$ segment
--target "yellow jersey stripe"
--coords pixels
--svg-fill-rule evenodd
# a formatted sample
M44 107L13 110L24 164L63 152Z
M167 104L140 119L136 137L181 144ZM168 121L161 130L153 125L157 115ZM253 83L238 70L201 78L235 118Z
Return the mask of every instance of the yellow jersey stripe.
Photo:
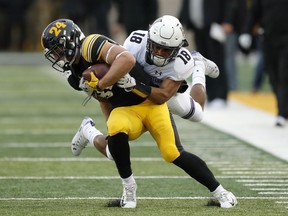
M133 93L143 98L147 98L148 96L146 94L135 88L133 88L132 91Z
M107 38L102 36L102 35L97 34L93 34L88 36L83 40L82 47L81 46L82 51L82 55L84 59L88 62L93 63L95 63L100 60L102 53L103 46L108 42L108 40Z
M83 41L81 49L82 49L82 55L85 60L89 62L92 62L92 50L94 42L95 42L100 35L94 34L92 34L85 38L85 40Z

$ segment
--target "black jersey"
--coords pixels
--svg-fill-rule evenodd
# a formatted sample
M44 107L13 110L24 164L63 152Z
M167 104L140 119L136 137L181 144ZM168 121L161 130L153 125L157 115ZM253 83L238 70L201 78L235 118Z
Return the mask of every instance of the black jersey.
M68 78L69 84L75 89L80 91L79 84L83 72L90 66L99 63L104 63L100 58L103 46L108 42L118 44L111 39L110 39L102 35L92 34L87 37L82 41L80 61L76 64L73 64L71 68L71 74ZM107 99L111 104L114 107L136 105L142 103L145 99L131 92L127 92L124 88L119 88L116 84L112 88L113 95ZM135 65L129 73L132 76L138 81L143 83L150 86L150 81L151 79L149 75L145 73L142 66L137 63Z

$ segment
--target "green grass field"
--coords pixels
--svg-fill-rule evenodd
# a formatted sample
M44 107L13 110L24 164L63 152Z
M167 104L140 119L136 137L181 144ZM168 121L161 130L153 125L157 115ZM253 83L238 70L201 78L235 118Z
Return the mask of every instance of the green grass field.
M106 126L96 101L90 101L84 108L81 104L86 95L72 90L65 81L64 77L53 71L50 66L32 65L20 65L16 66L2 65L0 69L0 86L1 92L0 123L0 215L38 215L143 215L172 216L179 215L230 215L253 216L288 215L288 173L287 162L278 159L236 138L198 123L192 123L176 118L179 132L185 148L203 158L225 188L229 189L238 197L239 205L232 209L222 209L216 206L206 205L210 200L210 194L208 190L173 165L163 161L155 144L149 134L145 134L138 140L131 143L131 154L134 173L138 186L137 196L138 204L136 209L124 209L109 206L113 200L120 198L122 191L122 186L113 162L107 160L91 146L86 148L80 157L73 157L70 151L70 142L85 115L91 116L95 121L98 128L105 132Z

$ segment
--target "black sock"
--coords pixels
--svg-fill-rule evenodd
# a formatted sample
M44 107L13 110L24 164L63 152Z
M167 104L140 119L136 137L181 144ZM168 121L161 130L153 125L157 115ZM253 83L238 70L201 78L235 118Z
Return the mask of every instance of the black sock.
M111 137L110 135L108 138L108 144L109 150L116 164L119 174L122 178L127 178L132 175L131 163L130 160L130 149L128 141L128 135L124 133L119 133Z
M197 156L191 153L184 151L182 151L179 157L174 161L173 162L174 164L182 169L193 178L203 185L207 187L210 191L211 192L215 190L220 184L219 183L215 178L213 174L204 161Z

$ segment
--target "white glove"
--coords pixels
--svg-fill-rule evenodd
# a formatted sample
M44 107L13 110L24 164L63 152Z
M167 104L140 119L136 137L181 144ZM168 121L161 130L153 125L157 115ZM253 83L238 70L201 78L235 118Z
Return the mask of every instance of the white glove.
M101 91L95 90L94 91L94 95L98 97L105 98L107 99L113 96L112 87L111 85L110 87L108 87Z
M131 78L130 74L126 74L126 75L122 77L122 78L118 80L117 85L118 87L126 89L124 90L126 91L131 91L133 87L137 86L136 85L136 81L132 76Z
M246 49L249 49L251 46L252 42L252 38L250 34L244 33L245 34L241 34L238 39L240 46Z
M85 83L85 79L82 77L80 80L79 84L79 88L80 88L89 96L91 96L93 94L94 90L94 89L89 86Z
M86 84L85 79L82 77L80 80L79 84L79 88L80 88L89 96L93 96L93 95L98 97L105 98L106 98L106 99L111 97L112 95L113 97L112 86L108 87L101 91L96 90Z

